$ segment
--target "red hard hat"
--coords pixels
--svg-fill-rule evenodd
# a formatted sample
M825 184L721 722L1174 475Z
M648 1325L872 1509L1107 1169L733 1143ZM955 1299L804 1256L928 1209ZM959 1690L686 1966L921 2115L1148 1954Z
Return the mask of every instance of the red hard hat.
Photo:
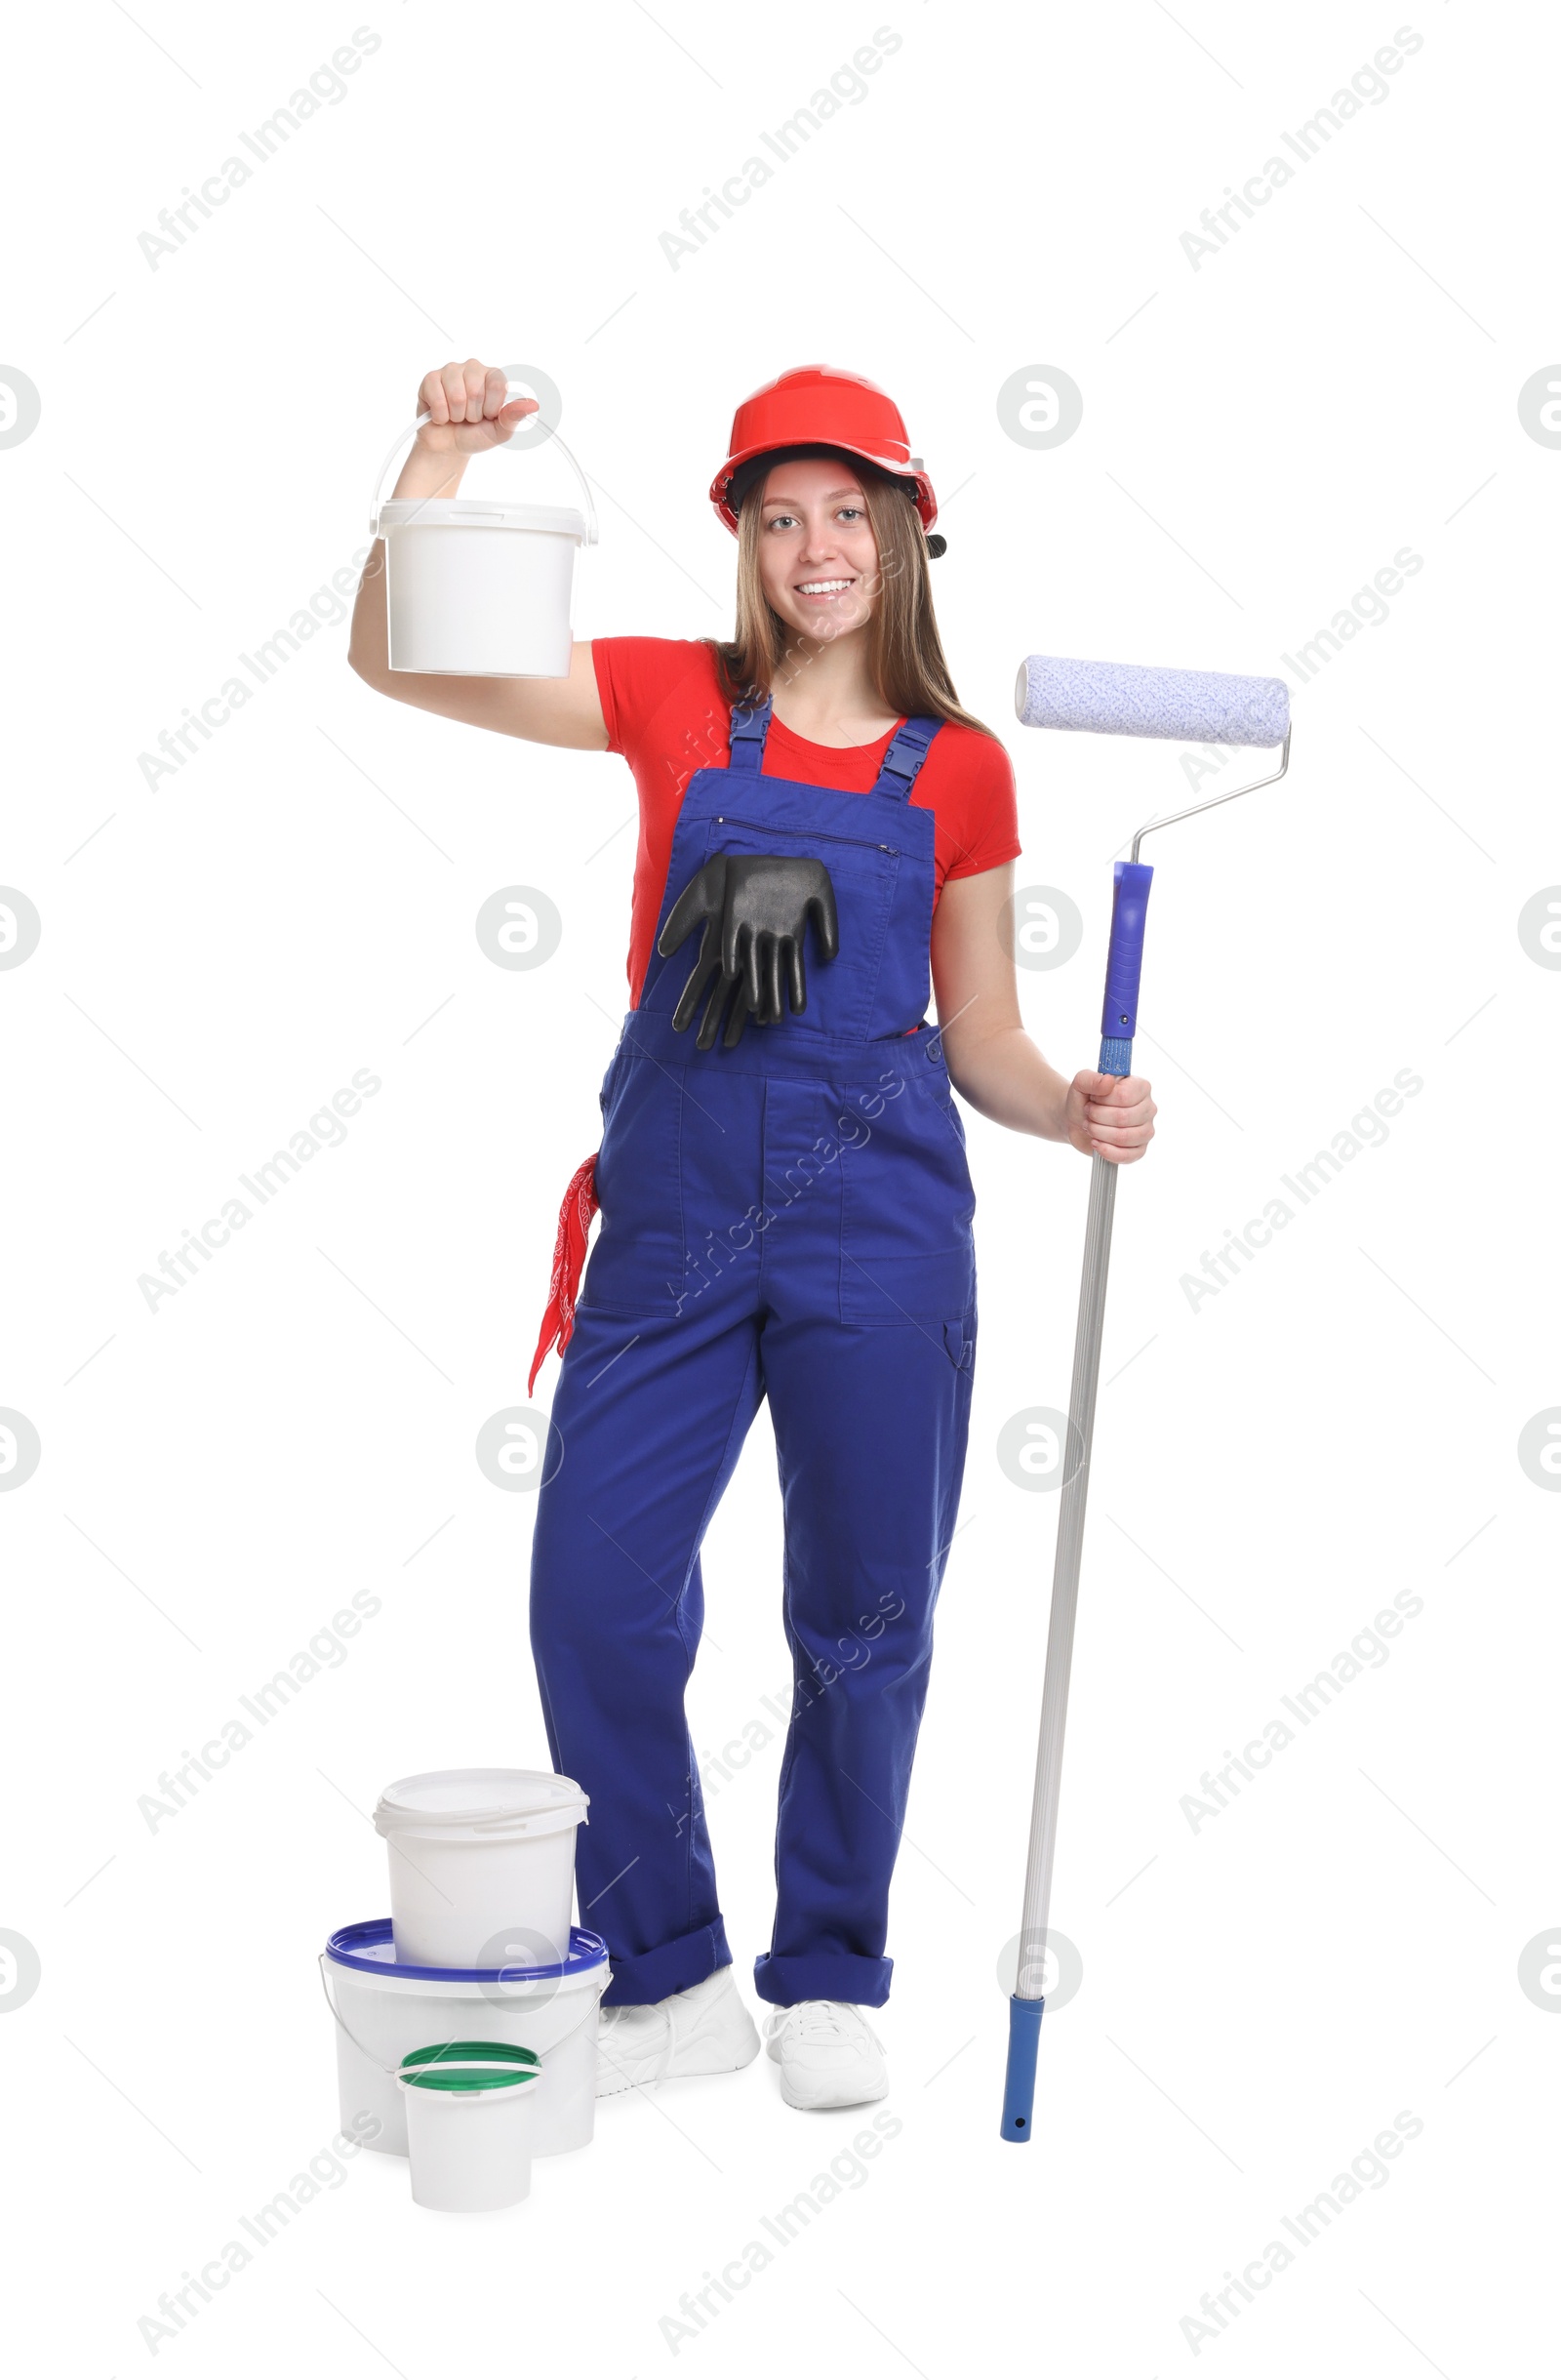
M901 480L912 494L925 531L932 529L937 517L937 499L919 458L911 457L903 420L897 406L878 386L861 376L823 365L792 369L755 391L739 406L733 422L729 455L712 483L709 498L725 524L736 533L739 517L729 498L733 479L743 464L768 452L799 446L825 445L847 451Z

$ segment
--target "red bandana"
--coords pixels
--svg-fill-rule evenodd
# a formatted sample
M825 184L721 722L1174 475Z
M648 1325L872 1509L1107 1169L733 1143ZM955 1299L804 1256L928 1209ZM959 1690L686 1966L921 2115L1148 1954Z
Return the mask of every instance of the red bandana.
M570 1182L561 1204L549 1284L549 1298L528 1382L528 1394L533 1391L539 1371L555 1343L561 1355L573 1336L578 1292L585 1258L591 1220L598 1210L594 1180L596 1157L594 1153L579 1167Z

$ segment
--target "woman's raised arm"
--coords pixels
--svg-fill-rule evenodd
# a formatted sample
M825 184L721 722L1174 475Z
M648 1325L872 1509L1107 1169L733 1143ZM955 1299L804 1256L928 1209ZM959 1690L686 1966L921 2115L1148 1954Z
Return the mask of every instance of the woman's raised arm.
M385 589L385 550L382 539L374 545L360 583L352 623L348 659L353 669L370 686L395 700L497 733L566 747L605 750L608 740L588 643L575 643L567 679L467 677L393 670L389 667ZM468 458L505 443L521 419L538 409L534 398L507 399L504 372L472 359L428 373L419 387L417 411L430 416L418 434L392 492L399 498L451 498L458 494Z

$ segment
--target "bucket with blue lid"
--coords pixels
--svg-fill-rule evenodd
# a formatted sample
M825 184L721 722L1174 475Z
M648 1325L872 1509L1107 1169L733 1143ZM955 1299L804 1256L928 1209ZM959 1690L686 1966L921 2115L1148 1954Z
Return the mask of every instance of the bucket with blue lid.
M331 1934L321 1960L326 1993L336 2018L339 2083L343 2121L362 2110L379 2118L380 2128L370 2145L377 2151L408 2155L407 2102L397 2080L407 2057L431 2043L476 2039L534 2053L540 2063L533 2150L541 2158L588 2146L594 2129L598 2008L611 1975L603 1937L574 1926L565 1959L534 1961L521 1942L501 1950L496 1962L479 1970L397 1962L390 1919L382 1918L345 1926Z

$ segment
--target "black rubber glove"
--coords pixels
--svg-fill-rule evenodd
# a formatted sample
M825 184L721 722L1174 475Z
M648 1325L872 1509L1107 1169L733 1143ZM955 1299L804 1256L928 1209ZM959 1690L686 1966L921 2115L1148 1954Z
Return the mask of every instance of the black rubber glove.
M822 956L833 959L839 948L837 911L831 879L822 862L803 857L718 854L704 864L677 900L660 939L660 953L669 957L700 924L703 929L698 956L673 1014L674 1030L686 1030L708 986L710 989L696 1045L702 1051L714 1047L729 998L731 1002L724 1046L731 1048L740 1037L750 1012L762 1026L784 1016L786 987L794 1012L803 1012L807 999L804 949L808 920L812 917Z

